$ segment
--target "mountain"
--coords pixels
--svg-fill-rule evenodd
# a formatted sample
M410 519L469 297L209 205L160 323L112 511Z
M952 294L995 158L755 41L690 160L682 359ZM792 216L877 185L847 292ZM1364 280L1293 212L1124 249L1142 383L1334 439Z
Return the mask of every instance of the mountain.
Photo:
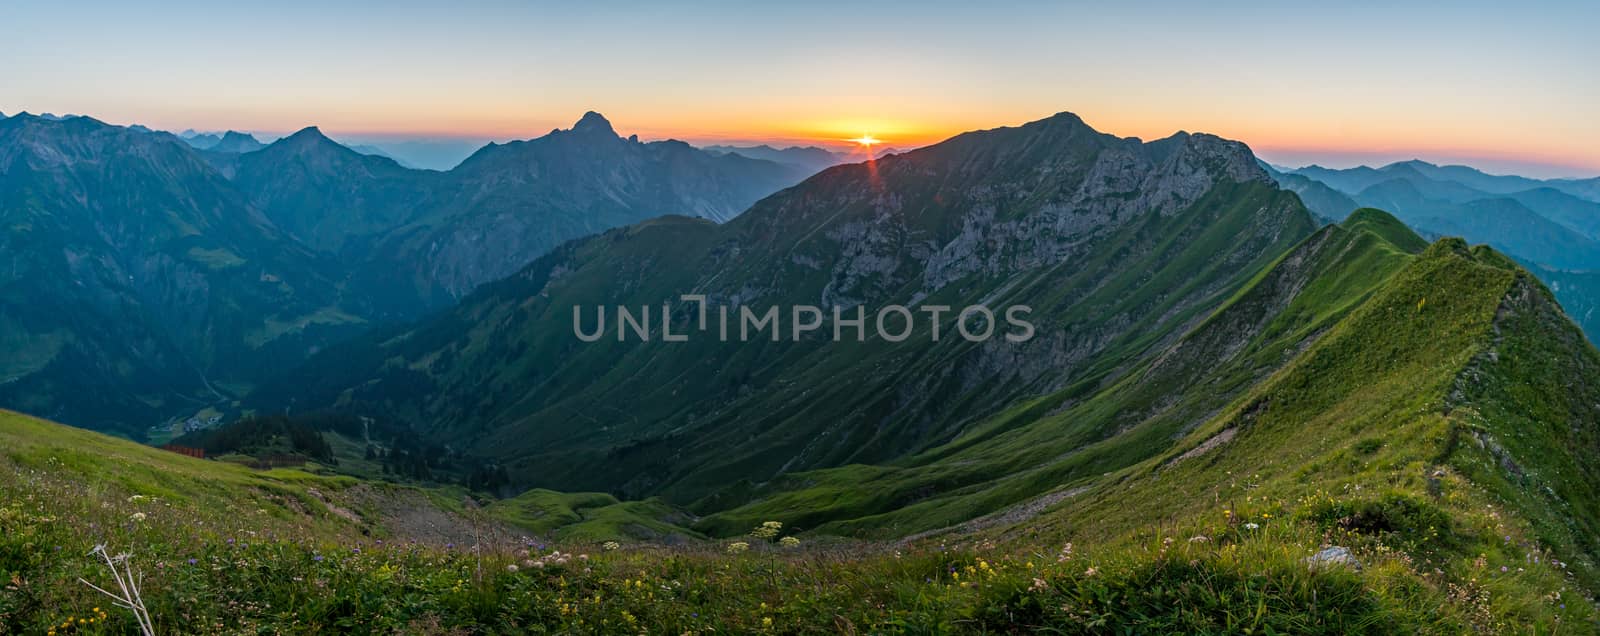
M1567 270L1600 270L1600 243L1549 220L1513 199L1484 199L1463 204L1442 214L1422 212L1424 216L1414 217L1413 225L1441 235L1471 236L1528 262L1551 268Z
M1555 290L1562 304L1569 307L1592 307L1600 302L1600 288L1590 283L1586 273L1600 269L1600 205L1554 186L1558 181L1542 181L1517 177L1488 175L1464 166L1440 166L1413 160L1376 169L1363 167L1346 170L1332 170L1313 166L1296 172L1275 174L1281 186L1298 191L1310 201L1318 199L1317 186L1328 187L1317 178L1358 190L1342 192L1361 204L1390 210L1420 232L1433 236L1456 235L1495 246L1526 265ZM1600 318L1585 312L1576 313L1587 333L1600 333ZM1567 284L1556 285L1558 277Z
M603 116L589 111L569 130L557 130L537 139L485 146L437 181L440 193L423 202L400 202L420 208L401 212L411 221L374 239L373 258L357 270L355 283L376 287L404 280L416 298L400 303L406 306L443 307L483 284L509 275L564 241L670 213L721 222L730 219L758 200L805 177L803 169L732 155L716 156L677 141L645 142L619 136Z
M1547 181L1512 175L1491 175L1471 167L1458 165L1448 165L1442 166L1418 160L1411 160L1399 164L1410 166L1429 179L1460 184L1478 191L1494 194L1510 194L1547 186Z
M198 149L208 149L218 144L221 140L221 136L213 133L198 133L192 130L186 130L177 136L192 147Z
M284 138L259 151L242 154L208 153L206 157L279 227L315 249L337 259L353 287L375 302L371 314L409 318L443 307L482 284L506 276L563 241L664 214L685 214L726 221L759 198L804 178L798 168L736 156L714 156L678 142L641 143L620 137L602 115L588 112L574 127L532 140L486 146L453 170L442 172L409 169L388 158L359 153L330 139L313 126Z
M350 242L364 240L402 226L414 219L443 188L438 173L406 169L390 158L361 154L328 138L316 127L308 127L261 149L232 159L231 179L276 226L315 249L334 254L344 253L358 258L366 253L358 246Z
M1364 208L1320 229L1294 193L1278 189L1242 144L1188 133L1148 143L1099 134L1069 113L1017 127L980 131L870 164L836 166L764 200L726 225L670 216L566 244L509 278L484 287L441 316L334 348L250 398L262 410L327 410L404 425L500 463L520 486L608 492L623 499L655 495L696 515L693 531L743 540L764 524L885 546L884 561L955 552L958 560L911 567L907 582L876 571L872 556L853 557L852 567L889 587L937 578L1010 586L987 602L1015 610L990 626L1071 624L1088 599L1126 598L1134 609L1112 610L1110 623L1189 633L1223 630L1193 595L1300 584L1349 583L1343 594L1322 587L1295 600L1212 601L1294 616L1326 601L1345 608L1316 619L1282 618L1273 631L1352 630L1345 597L1396 608L1390 618L1451 633L1484 629L1521 610L1543 624L1594 621L1591 603L1536 600L1600 584L1600 472L1585 459L1600 447L1600 357L1541 282L1501 252L1451 237L1428 242L1391 214ZM1000 310L1027 305L1032 339L967 339L954 318L927 321L923 309L982 305ZM844 318L897 304L917 316L908 339L854 333ZM760 315L775 306L779 331L721 340L716 318L725 307ZM1505 599L1466 602L1462 592L1490 576ZM1386 595L1383 580L1427 597L1413 605ZM797 330L805 304L820 308L815 331ZM621 306L646 319L638 328L615 316Z
M858 462L884 462L946 442L978 418L1017 400L1074 384L1112 382L1130 357L1170 341L1316 227L1294 195L1278 190L1242 145L1205 135L1181 135L1148 144L1098 133L1069 113L1023 126L975 133L875 162L834 167L764 200L726 225L672 216L566 245L510 278L485 287L442 316L403 333L385 333L327 354L257 395L258 404L343 408L362 415L395 419L506 464L524 486L660 495L687 503L739 480L765 481L781 473ZM675 317L687 311L678 294L704 294L715 304L755 309L813 303L822 309L989 305L1031 305L1040 336L1025 343L944 339L924 346L828 341L818 335L775 342L576 342L572 336L574 307L672 305Z
M313 126L264 147L247 134L230 131L213 149L197 150L178 136L112 126L84 117L53 119L23 115L3 120L0 154L7 252L12 265L0 307L0 340L16 353L0 368L0 403L86 427L142 439L150 426L227 404L260 380L299 363L314 351L386 321L413 320L536 258L561 241L674 211L722 219L802 176L787 166L735 156L717 157L675 142L643 144L617 136L603 117L591 113L572 129L540 139L484 149L469 165L448 173L407 169L386 158L360 154L327 138Z
M464 138L422 139L364 138L345 139L351 143L352 148L365 154L379 154L393 158L403 166L427 170L448 171L486 144L487 140Z
M239 154L253 152L261 149L266 146L249 134L230 130L221 137L217 144L203 149L216 153Z
M1505 196L1551 220L1592 239L1600 240L1600 203L1577 197L1557 189L1548 187L1543 187L1510 193Z
M1592 202L1600 202L1600 178L1586 179L1555 179L1543 180L1511 175L1491 175L1467 166L1453 165L1442 166L1419 160L1410 160L1390 164L1380 168L1360 167L1345 169L1332 169L1314 165L1298 169L1289 169L1282 172L1299 174L1324 183L1345 193L1355 193L1380 182L1395 178L1410 178L1422 182L1432 182L1436 187L1451 188L1464 197L1481 198L1485 195L1506 195L1544 188L1553 189L1574 197Z
M756 146L735 146L717 145L703 146L702 150L717 154L736 154L754 159L760 159L793 166L811 173L842 163L852 163L859 160L815 146L803 147L789 147L778 149L765 144Z
M1361 207L1353 198L1320 182L1299 174L1285 173L1275 173L1274 178L1280 187L1296 193L1309 210L1324 222L1335 222Z
M342 144L361 154L375 156L390 159L403 167L412 168L417 167L392 156L386 151L377 146L368 144Z
M0 335L10 351L0 372L0 403L81 425L141 437L146 427L179 410L194 409L247 387L253 377L297 362L314 349L350 335L363 320L342 311L340 286L326 275L325 262L281 232L189 147L172 135L151 135L81 117L55 121L29 115L0 121L0 211L8 269L0 278Z
M1600 202L1600 177L1585 179L1562 179L1552 180L1548 182L1551 186L1564 192L1589 201Z

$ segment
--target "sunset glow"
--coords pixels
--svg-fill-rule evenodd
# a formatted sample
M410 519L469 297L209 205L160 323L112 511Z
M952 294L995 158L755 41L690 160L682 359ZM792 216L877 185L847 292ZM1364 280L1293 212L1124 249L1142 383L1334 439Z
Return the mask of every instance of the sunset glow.
M880 140L868 134L865 134L860 137L845 140L867 148L882 142Z
M866 137L903 149L927 145L965 131L1015 125L1070 110L1106 133L1151 139L1188 129L1245 141L1269 159L1336 162L1362 152L1450 161L1541 165L1546 176L1600 174L1600 131L1589 112L1600 95L1600 79L1586 67L1600 52L1584 26L1600 22L1600 8L1580 3L1469 8L1444 18L1422 6L1388 6L1363 12L1300 4L1266 3L1220 9L1180 4L1150 10L1025 4L998 13L985 7L909 12L887 5L859 8L861 22L897 25L861 42L817 37L834 29L838 12L825 7L752 9L524 4L491 7L418 5L398 14L372 1L332 5L291 0L282 8L247 5L139 8L107 1L66 21L52 18L46 5L24 5L0 25L0 54L15 62L0 70L0 112L87 113L110 122L176 130L247 130L269 137L315 124L332 135L506 140L531 138L570 124L587 109L602 112L625 134L698 143L757 143L859 149ZM274 37L272 47L238 47L239 29ZM1483 40L1451 20L1497 25L1497 38ZM528 28L562 23L560 31L528 39ZM187 34L184 38L148 38L155 28ZM1073 38L1056 37L1062 24L1073 24Z

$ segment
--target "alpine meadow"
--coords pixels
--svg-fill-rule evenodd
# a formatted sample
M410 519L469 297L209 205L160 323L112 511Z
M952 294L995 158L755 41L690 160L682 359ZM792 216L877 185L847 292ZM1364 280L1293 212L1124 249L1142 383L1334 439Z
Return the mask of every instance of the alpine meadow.
M1591 122L1565 119L1595 82L1562 74L1570 58L1597 52L1581 29L1593 7L1216 7L1165 6L1129 49L1135 16L1122 7L831 7L882 29L818 40L830 7L560 6L385 7L360 1L284 7L299 23L255 7L151 6L147 15L82 0L83 32L63 29L61 8L24 2L4 27L0 135L0 634L1600 634L1600 349L1600 160ZM1326 55L1355 25L1376 23L1368 52ZM1454 27L1494 22L1505 40L1474 47ZM1404 55L1435 68L1426 82L1396 71ZM1492 100L1468 65L1508 86Z

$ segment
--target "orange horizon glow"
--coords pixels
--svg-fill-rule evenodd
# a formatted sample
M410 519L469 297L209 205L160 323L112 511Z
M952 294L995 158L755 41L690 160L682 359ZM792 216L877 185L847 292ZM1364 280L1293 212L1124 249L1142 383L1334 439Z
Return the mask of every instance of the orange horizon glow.
M1297 119L1275 120L1213 114L1188 118L1166 113L1064 108L1080 115L1092 127L1107 134L1151 140L1166 137L1181 131L1204 132L1244 142L1258 153L1406 156L1410 158L1472 158L1530 163L1571 168L1575 175L1600 172L1600 158L1577 137L1550 144L1550 138L1535 139L1511 130L1486 135L1476 122L1440 121L1353 125L1348 116L1329 116L1326 124L1306 125L1303 112ZM649 140L676 139L703 145L716 143L818 146L837 150L882 148L909 149L934 144L964 132L1025 124L1055 114L1011 108L989 112L915 113L899 116L773 114L703 111L684 113L663 110L595 108L610 119L619 134ZM242 130L268 137L284 135L314 124L333 137L508 140L536 138L556 129L568 129L585 108L577 107L564 117L530 116L526 113L485 109L431 112L428 116L379 108L369 111L346 107L318 117L284 110L242 112L191 110L147 116L132 112L107 112L65 108L52 112L86 114L115 124L138 124L175 132L191 128L202 131ZM11 115L23 108L0 108ZM37 114L50 109L26 109Z
M844 141L853 143L868 149L875 145L879 144L883 142L869 134L863 134L862 136L855 138L842 140Z
M810 4L663 7L634 3L423 3L399 11L376 11L374 3L315 3L315 14L252 3L146 6L92 0L65 22L52 5L24 3L0 22L1 43L20 63L7 65L0 111L75 113L166 130L245 130L270 138L316 124L334 138L377 137L498 141L533 138L570 125L587 109L603 113L623 135L701 143L761 143L860 149L864 133L897 150L925 146L967 131L1018 125L1066 110L1106 133L1154 140L1181 130L1209 132L1267 152L1408 155L1432 161L1538 162L1542 176L1600 175L1600 132L1592 113L1600 89L1590 68L1600 45L1587 28L1600 20L1600 5L1568 1L1539 6L1474 4L1446 9L1419 3L1349 6L1339 3L1161 3L1161 8L1120 3L1026 3L1000 10L985 6L876 3L849 7L851 21L882 26L865 37L821 36L838 30L840 8ZM185 33L187 37L149 38L151 32ZM256 36L252 46L238 46L242 33ZM1073 37L1060 37L1063 24L1073 25Z

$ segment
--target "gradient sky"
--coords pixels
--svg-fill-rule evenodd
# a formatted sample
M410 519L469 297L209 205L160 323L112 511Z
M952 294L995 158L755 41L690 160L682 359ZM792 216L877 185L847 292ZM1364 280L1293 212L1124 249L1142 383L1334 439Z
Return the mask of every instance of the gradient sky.
M1154 138L1182 130L1210 132L1245 141L1270 162L1340 166L1418 157L1540 176L1600 175L1600 40L1597 2L1513 3L1151 2L1014 4L806 2L784 7L711 2L676 8L660 3L278 1L267 3L167 2L156 8L121 2L5 2L0 14L0 110L89 114L114 123L142 123L159 129L237 129L280 134L312 123L345 138L410 137L527 138L569 125L586 110L603 111L623 134L704 142L828 143L867 132L898 148L926 144L964 130L1016 124L1070 109L1106 133Z

